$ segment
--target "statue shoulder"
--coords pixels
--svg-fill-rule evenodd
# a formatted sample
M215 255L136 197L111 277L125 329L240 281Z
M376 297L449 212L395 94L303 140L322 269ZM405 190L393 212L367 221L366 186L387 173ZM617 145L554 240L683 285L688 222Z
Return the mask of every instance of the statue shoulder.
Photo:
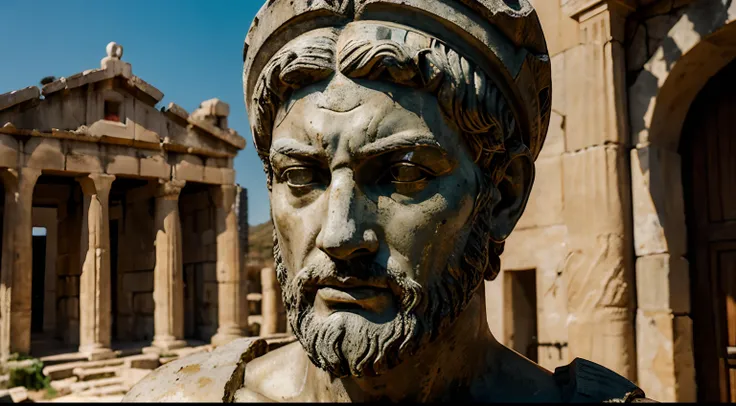
M568 365L556 368L554 378L563 395L563 401L572 403L583 402L611 402L615 403L644 402L655 402L646 398L644 392L629 380L601 365L577 357Z
M169 363L155 370L131 388L124 398L122 402L231 402L236 391L242 387L245 371L245 365L254 359L263 355L268 352L268 344L266 340L255 337L238 339L217 348L211 352L197 353Z

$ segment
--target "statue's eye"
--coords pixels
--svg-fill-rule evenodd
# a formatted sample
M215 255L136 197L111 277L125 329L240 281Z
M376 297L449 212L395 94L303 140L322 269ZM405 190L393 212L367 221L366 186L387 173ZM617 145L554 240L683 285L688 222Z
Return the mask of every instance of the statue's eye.
M284 173L283 178L285 179L289 186L296 187L300 187L307 186L314 183L316 177L313 169L306 167L295 167L287 169Z
M408 183L426 180L428 174L422 167L406 162L393 164L390 169L391 181L397 183Z

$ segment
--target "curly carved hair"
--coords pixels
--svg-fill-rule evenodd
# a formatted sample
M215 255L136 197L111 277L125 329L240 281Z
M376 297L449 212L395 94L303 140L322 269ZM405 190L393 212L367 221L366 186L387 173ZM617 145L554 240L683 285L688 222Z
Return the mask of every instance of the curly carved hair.
M503 241L494 241L491 236L493 196L504 176L506 166L515 156L531 154L523 140L513 114L504 96L488 75L475 64L439 40L420 33L402 30L399 38L393 38L397 29L376 26L376 39L366 39L365 30L356 35L350 32L349 26L341 28L329 28L312 31L293 40L276 53L262 71L254 89L251 118L259 155L262 160L269 190L272 182L272 172L269 159L270 141L277 112L294 91L326 79L338 72L350 78L383 81L426 91L436 96L446 120L455 124L462 133L465 144L483 174L472 217L472 228L463 257L463 265L455 276L472 289L466 294L470 296L483 279L494 280L500 270L500 256L504 248ZM469 266L474 272L461 272Z

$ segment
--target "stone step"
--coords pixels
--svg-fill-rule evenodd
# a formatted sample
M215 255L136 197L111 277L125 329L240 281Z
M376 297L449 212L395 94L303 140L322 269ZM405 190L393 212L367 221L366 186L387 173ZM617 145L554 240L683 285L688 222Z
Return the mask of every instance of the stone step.
M78 394L82 397L104 397L118 395L125 395L129 391L129 387L122 384L117 385L107 386L104 387L91 389Z
M71 377L59 380L51 381L49 385L58 392L58 396L63 396L71 393L71 386L79 380L75 375Z
M125 385L125 378L117 376L113 376L115 377L104 378L87 381L83 381L72 384L70 388L73 393L83 392L92 389L100 388L108 386L119 385Z
M66 354L61 354L42 357L40 359L46 367L51 366L67 363L86 361L88 358L87 356L79 353L64 353Z
M158 368L160 365L159 357L158 354L141 354L137 355L121 358L125 367L128 368L146 369L150 370Z
M120 358L116 358L112 359L109 359L97 361L82 361L65 363L44 367L43 374L47 376L52 380L57 380L67 378L77 374L73 373L75 369L92 369L113 366L119 366L123 365L125 361Z
M0 390L0 402L5 403L22 403L28 401L28 392L25 387L19 386L21 387L16 387L5 390ZM6 402L1 398L5 398L9 397L13 400L10 402Z
M247 294L247 301L250 302L258 302L262 301L262 294L260 293L251 293Z
M93 368L75 368L72 373L77 376L80 381L87 381L95 379L107 378L115 376L124 368L121 366L103 366L105 367Z

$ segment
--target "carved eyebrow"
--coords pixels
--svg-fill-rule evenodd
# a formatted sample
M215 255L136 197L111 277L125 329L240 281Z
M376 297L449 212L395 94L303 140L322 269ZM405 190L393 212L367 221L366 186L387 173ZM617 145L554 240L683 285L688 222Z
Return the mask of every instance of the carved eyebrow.
M273 159L278 155L284 155L296 158L304 158L318 160L324 158L324 152L314 147L289 138L275 140L271 146L270 159Z
M447 154L446 149L442 147L435 138L423 132L418 132L415 130L407 130L401 132L395 133L387 137L380 138L368 144L361 147L355 152L355 156L359 158L363 158L396 150L419 146L433 148L444 154Z

